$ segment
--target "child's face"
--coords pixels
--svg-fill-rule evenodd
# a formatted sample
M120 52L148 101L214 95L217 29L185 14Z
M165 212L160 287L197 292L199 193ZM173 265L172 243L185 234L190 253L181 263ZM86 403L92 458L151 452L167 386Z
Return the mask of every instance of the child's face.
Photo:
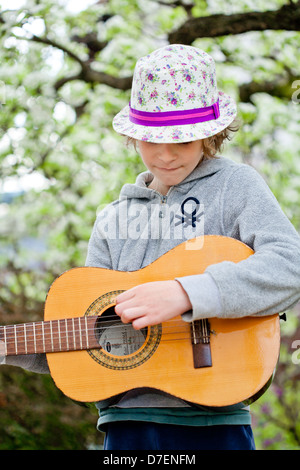
M153 143L142 141L137 141L143 161L147 168L155 176L150 186L151 188L159 190L162 194L166 194L168 190L171 186L176 185L183 181L196 167L203 158L203 147L201 139L193 142L183 143L171 143L167 144L159 143Z

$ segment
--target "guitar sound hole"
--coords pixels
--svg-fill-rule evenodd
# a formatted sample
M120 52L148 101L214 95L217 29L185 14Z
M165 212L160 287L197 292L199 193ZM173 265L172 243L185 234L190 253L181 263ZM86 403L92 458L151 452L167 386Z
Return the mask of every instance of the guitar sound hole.
M122 323L119 317L115 312L113 305L101 314L98 318L95 325L95 333L98 341L104 351L115 356L125 356L133 353L142 347L146 339L148 333L148 329L147 327L140 330L136 330L129 324Z

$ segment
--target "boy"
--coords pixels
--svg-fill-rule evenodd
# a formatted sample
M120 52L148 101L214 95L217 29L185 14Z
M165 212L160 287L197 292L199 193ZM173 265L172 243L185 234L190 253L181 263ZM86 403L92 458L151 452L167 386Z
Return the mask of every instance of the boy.
M113 123L114 129L134 142L148 171L139 175L135 184L125 184L118 200L108 206L97 218L90 240L86 265L124 271L134 271L146 266L183 241L201 235L222 235L235 238L250 246L256 254L239 263L225 262L209 266L203 274L143 284L118 295L115 310L124 324L131 323L135 331L168 320L180 314L185 321L214 317L231 318L249 315L268 315L278 313L294 305L300 299L300 242L298 234L283 213L263 179L249 166L238 164L217 155L224 140L230 137L237 109L232 98L217 90L214 62L205 52L190 46L172 45L158 50L138 61L135 69L130 104L116 116ZM106 432L104 448L108 450L125 449L168 450L255 449L248 407L218 411L198 406L154 389L139 388L96 404L100 412L98 428ZM38 358L33 358L34 363L26 366L37 371L43 362Z
M237 238L254 249L255 255L238 264L226 262L211 266L202 274L140 285L119 295L115 310L125 324L130 323L136 329L160 323L181 314L185 321L213 317L232 318L245 315L269 315L286 309L299 300L300 271L298 262L300 250L299 236L283 214L270 190L259 175L249 166L237 164L215 155L232 128L237 109L229 96L217 91L214 62L205 52L189 46L173 45L160 49L138 61L133 80L130 104L115 117L113 124L115 130L133 140L148 171L139 176L134 185L125 184L118 199L98 216L90 241L87 266L100 266L123 271L132 271L144 267L184 240L200 235L215 234ZM105 449L253 449L254 445L248 408L224 412L204 409L154 390L138 389L106 402L96 404L100 411L99 428L106 431ZM105 230L116 222L119 232ZM136 230L130 231L131 224Z

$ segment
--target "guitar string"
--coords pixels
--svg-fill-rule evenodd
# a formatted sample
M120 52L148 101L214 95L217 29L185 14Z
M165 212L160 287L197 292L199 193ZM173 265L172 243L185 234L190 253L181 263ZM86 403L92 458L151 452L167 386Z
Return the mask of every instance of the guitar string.
M4 327L9 334L8 328L11 328L13 334L18 329L21 331L16 333L18 334L24 332L24 325L26 329L26 337L28 337L28 329L36 330L34 331L37 332L37 328L42 328L42 325L47 328L52 324L52 328L56 326L60 331L62 333L66 331L66 325L65 320L52 320L48 321L45 321L12 325L4 325L0 326L0 332ZM110 325L109 326L108 322L103 322L102 321L103 325L95 326L97 322L93 323L93 327L87 327L80 322L81 324L79 328L68 325L68 333L79 332L93 331L96 329L105 329L109 327L111 329L120 328L128 326L132 323L122 323L120 319L116 317L113 319L119 323ZM184 327L196 322L187 322L181 321L177 319L172 319L159 324L164 324L164 327L174 328L178 325ZM91 317L75 317L74 320L78 320L78 318L93 318ZM169 326L170 323L176 323L175 327L174 325ZM58 322L62 324L59 329L58 327ZM199 319L198 321L202 321L207 319ZM150 325L143 328L147 328L154 325ZM67 320L73 320L68 318ZM30 337L30 331L29 334Z
M71 345L68 350L63 344L61 347L54 346L53 348L45 348L45 351L41 348L38 353L65 352L79 351L84 350L103 349L105 348L101 347L97 348L96 346L87 347L87 345L80 347L77 344L75 350ZM141 341L119 342L113 342L111 346L139 345L135 352L143 346L146 340L141 345ZM196 343L191 342L191 337L189 337L169 339L170 338L164 338L160 340L160 344L163 343L183 341L188 341L191 345ZM26 355L36 353L33 351L25 351L21 350L22 345L20 345L20 351L17 355ZM7 352L6 356L13 355L17 354L13 353ZM117 354L112 354L115 356Z
M55 332L45 332L43 334L37 329L34 334L30 334L27 330L26 335L26 343L32 342L53 341L59 340L62 342L72 341L75 335L75 341L81 336L86 342L86 339L82 336L86 336L86 332L88 332L88 338L91 331L94 336L101 334L101 330L105 331L108 328L104 326L97 327L93 326L93 328L87 328L83 327L78 329L71 329L67 332L62 330ZM164 325L163 332L164 336L168 335L181 334L186 333L189 328L194 322L182 324L182 322L175 320L171 320ZM16 325L8 325L4 328L10 328L12 329L11 333L7 332L8 336L7 340L5 342L6 345L15 344L15 337L10 337L9 335L15 336L15 326L21 328L23 334L24 328L23 324L18 324ZM122 329L127 326L130 326L130 323L126 324L121 323L109 326L109 329ZM18 336L17 343L20 348L23 342L25 345L25 335L20 339L20 332L16 331ZM191 335L183 338L172 338L171 340L191 339ZM197 336L206 336L205 332L203 331ZM169 326L167 325L171 322L177 322L177 324ZM115 337L114 342L122 338ZM180 325L181 329L175 330ZM150 327L145 327L143 329L147 329ZM40 323L41 328L43 322ZM29 323L25 325L33 325ZM141 330L133 330L136 332ZM39 324L39 322L34 323Z
M45 332L43 334L37 330L34 334L26 334L26 343L41 341L44 339L46 341L53 339L54 341L58 339L65 340L69 339L70 341L75 335L75 338L79 338L81 333L82 338L86 336L86 332L88 332L88 338L92 335L95 336L100 335L108 329L104 327L97 327L92 329L81 329L65 331L55 332ZM166 325L163 329L163 334L166 335L183 334L188 330L188 326L184 327L182 326L181 330L175 326L171 327L166 327ZM7 333L7 340L4 342L7 344L14 344L15 342L14 332L11 334ZM125 327L131 324L123 324L109 327L109 331L118 329L122 330ZM25 343L25 336L17 332L17 343ZM149 327L145 327L140 330L135 330L132 328L134 332L138 332Z
M76 344L76 350L71 344L67 350L66 346L62 343L61 347L57 347L57 345L52 348L45 347L45 352L43 348L39 348L40 353L44 352L48 353L55 352L60 352L58 351L64 352L82 350L103 349L103 347L97 348L97 346L93 346L87 347L89 345L84 345L81 347ZM181 341L187 341L191 344L197 344L191 341L191 336L179 338L161 338L160 343L176 342ZM124 342L123 340L119 342L113 341L115 342L111 342L112 346L134 345L138 345L138 350L146 341L146 337L145 340L141 345L141 341L132 341ZM18 346L18 351L22 351L17 354L18 355L34 354L34 350L28 351L22 350L22 344ZM6 355L17 355L14 353L10 354L9 350Z
M0 332L3 328L7 329L10 328L14 331L15 329L19 329L24 332L24 326L28 329L42 328L43 323L45 327L50 326L50 322L54 326L60 324L62 329L65 329L66 321L70 322L73 320L77 321L77 323L80 323L80 328L76 329L77 324L74 329L68 325L68 332L79 331L90 331L94 330L97 320L94 322L92 327L86 328L85 323L83 326L81 319L94 319L94 316L88 316L86 317L77 317L64 319L33 322L31 322L13 325L4 325L0 326ZM108 317L105 317L104 321L100 323L100 326L97 326L96 328L107 328L108 326L107 324L112 321L118 322L117 324L109 325L109 329L110 328L117 328L126 326L131 324L129 323L122 323L120 318L116 316L112 316L112 320L106 321ZM175 323L182 326L191 324L189 322L185 322L175 318L159 323L161 324L168 325L171 323ZM201 319L195 321L201 321ZM103 323L102 327L101 326L101 323Z
M68 322L77 321L81 322L86 319L88 320L97 319L104 324L112 321L116 321L121 322L121 318L116 314L111 315L98 315L94 315L74 317L70 317L62 319L44 320L33 322L29 322L21 323L13 325L0 325L0 332L2 328L24 328L24 324L26 327L33 327L33 325L39 326L43 324L45 325L50 323L54 324L57 323L61 323L63 326L67 320ZM162 323L168 323L177 322L180 320L173 318ZM182 323L188 324L190 322L184 322L182 319ZM199 319L198 321L207 320L205 319ZM82 329L85 329L85 326L82 326Z
M24 326L26 329L30 328L32 329L41 328L43 324L45 328L51 324L54 326L60 324L62 329L66 329L66 319L69 323L73 320L79 320L80 328L76 329L76 324L75 329L68 324L68 332L79 331L90 331L94 330L97 320L94 322L92 327L86 328L86 324L82 325L82 319L95 319L91 316L89 317L77 317L64 319L33 322L31 322L13 325L0 325L0 331L5 328L7 331L10 327L14 332L16 328L24 332ZM108 327L111 328L117 328L127 326L131 323L122 323L120 318L116 316L112 316L113 320L100 322L99 326L96 327L97 329L102 328L104 329ZM189 325L198 321L200 322L204 322L208 319L200 319L193 322L185 322L175 318L159 323L160 324L168 325L171 323L176 323L176 327L178 325L184 326ZM117 324L107 325L111 321L117 322ZM150 325L145 327L146 328L154 325ZM102 322L104 326L101 326Z

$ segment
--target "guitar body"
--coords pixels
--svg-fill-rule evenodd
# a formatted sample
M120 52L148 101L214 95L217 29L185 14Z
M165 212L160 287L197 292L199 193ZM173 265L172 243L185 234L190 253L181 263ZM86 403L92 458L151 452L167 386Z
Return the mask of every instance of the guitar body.
M134 350L118 352L119 344L112 353L109 339L116 336L115 330L111 329L112 335L106 335L106 328L100 328L99 343L104 342L100 348L86 350L46 353L51 374L57 386L68 396L77 401L93 402L105 399L136 388L147 387L163 391L187 401L210 407L222 407L242 403L249 403L261 395L272 377L279 355L280 335L278 315L263 317L245 317L237 319L209 319L210 331L210 346L212 363L210 367L195 367L192 348L191 325L178 317L162 324L147 328L143 333L132 330L130 338L137 337L137 345ZM118 293L145 282L173 279L177 277L203 273L208 266L226 260L238 262L252 255L253 251L244 244L234 239L218 236L206 236L191 240L179 245L145 268L132 272L123 272L91 267L74 268L58 277L50 288L45 305L45 321L97 315L100 325L103 318L113 316L108 324L112 329L119 317L113 317L115 300ZM128 334L126 330L122 338Z

